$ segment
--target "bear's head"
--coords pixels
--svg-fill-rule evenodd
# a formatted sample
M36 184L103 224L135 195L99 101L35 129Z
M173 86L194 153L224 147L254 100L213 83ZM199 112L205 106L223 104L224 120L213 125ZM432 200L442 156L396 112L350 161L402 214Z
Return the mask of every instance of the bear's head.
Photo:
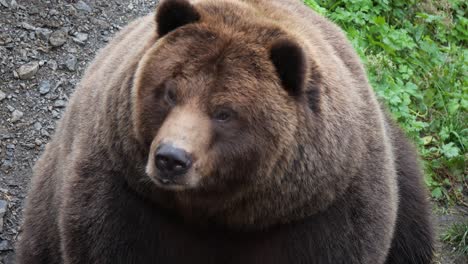
M235 197L268 181L272 181L273 171L281 167L285 170L293 154L290 148L297 147L298 128L305 116L314 114L305 91L306 83L310 81L311 67L304 48L298 39L270 20L257 18L257 11L239 1L200 1L193 4L183 0L166 0L159 5L156 16L157 43L143 56L136 73L133 97L135 130L141 143L149 148L145 174L161 189L178 193L194 193L221 200L226 196Z

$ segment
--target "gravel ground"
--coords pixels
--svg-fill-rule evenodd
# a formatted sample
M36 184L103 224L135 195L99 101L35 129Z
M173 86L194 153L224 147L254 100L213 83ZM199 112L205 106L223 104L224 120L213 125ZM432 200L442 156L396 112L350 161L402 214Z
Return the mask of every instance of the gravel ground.
M99 0L95 1L25 0L0 0L0 225L0 263L13 263L13 246L18 235L23 203L32 173L32 167L53 133L57 121L60 117L75 86L98 49L104 46L116 32L130 21L153 10L157 1L137 0L130 1L118 0L111 1Z
M99 48L103 47L118 30L133 19L152 11L157 1L139 0L128 1L118 0L109 1L101 0L91 1L61 0L0 0L0 263L13 264L14 253L13 246L19 232L22 207L30 179L32 166L54 132L55 124L60 117L73 90L84 70ZM466 219L467 208L458 208L451 214L437 217L438 226L443 229L452 223ZM467 263L465 259L454 257L447 245L440 244L438 248L439 263Z

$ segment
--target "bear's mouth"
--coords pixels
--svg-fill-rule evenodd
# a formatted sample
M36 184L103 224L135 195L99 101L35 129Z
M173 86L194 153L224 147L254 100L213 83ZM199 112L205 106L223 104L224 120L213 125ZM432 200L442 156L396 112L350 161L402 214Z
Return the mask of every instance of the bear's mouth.
M152 181L157 186L162 189L169 190L177 191L181 191L191 189L193 189L197 187L197 181L190 176L191 175L186 175L179 177L168 178L160 176L157 172L156 174L148 174L148 176Z
M151 177L151 178L156 185L161 188L169 190L174 190L178 191L188 189L189 187L187 184L181 183L174 180L161 178L157 177Z
M164 187L171 186L183 186L186 184L180 183L172 179L169 179L156 177L156 182L162 186L166 186Z

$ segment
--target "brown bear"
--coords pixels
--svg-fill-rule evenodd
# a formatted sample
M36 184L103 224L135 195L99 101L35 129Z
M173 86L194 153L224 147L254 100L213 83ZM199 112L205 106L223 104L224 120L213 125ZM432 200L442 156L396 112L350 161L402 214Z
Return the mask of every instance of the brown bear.
M362 263L366 264L401 263L431 263L433 243L428 204L415 151L398 127L386 116L367 81L363 66L342 32L333 24L309 9L299 0L165 0L160 4L155 14L140 19L127 26L97 57L78 86L52 140L36 166L26 207L23 229L18 245L18 264L149 263L231 264L276 263Z

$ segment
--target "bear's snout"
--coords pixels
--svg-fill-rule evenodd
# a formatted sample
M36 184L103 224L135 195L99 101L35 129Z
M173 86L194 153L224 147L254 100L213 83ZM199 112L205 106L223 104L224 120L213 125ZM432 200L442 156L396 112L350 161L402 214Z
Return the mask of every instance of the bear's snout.
M157 149L155 155L155 165L158 170L160 176L162 180L170 181L177 176L185 174L190 168L192 164L192 159L190 155L184 149L178 148L172 145L173 144L163 143Z

